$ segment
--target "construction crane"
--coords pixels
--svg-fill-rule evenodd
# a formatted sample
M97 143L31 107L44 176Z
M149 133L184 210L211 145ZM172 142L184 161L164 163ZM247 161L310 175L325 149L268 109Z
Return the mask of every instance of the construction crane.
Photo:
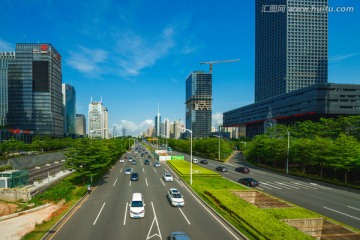
M210 75L212 72L212 65L215 64L230 62L236 62L241 60L239 59L235 59L231 60L226 60L214 61L204 62L200 62L200 64L209 64L210 66Z

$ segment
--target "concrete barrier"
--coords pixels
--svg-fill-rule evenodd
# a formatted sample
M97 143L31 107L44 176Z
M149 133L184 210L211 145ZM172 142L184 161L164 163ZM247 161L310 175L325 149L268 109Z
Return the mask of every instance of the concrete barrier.
M0 189L0 199L3 200L13 202L17 201L21 199L24 201L28 201L31 199L30 192L26 189L13 188L9 189Z

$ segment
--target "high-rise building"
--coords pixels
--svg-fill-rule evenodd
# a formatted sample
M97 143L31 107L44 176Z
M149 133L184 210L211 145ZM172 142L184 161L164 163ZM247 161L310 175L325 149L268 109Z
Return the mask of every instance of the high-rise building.
M164 130L163 137L168 138L170 138L170 133L171 123L169 119L167 118L165 118L164 121Z
M84 114L76 114L76 133L78 136L82 136L85 137L86 135L86 118Z
M64 127L64 132L65 136L71 136L75 134L76 132L76 120L75 122L76 114L76 107L75 109L76 103L76 92L74 87L68 84L63 83L62 85L63 103Z
M181 134L185 131L184 129L185 127L183 123L182 124L181 119L178 120L180 121L175 120L172 125L173 126L172 133L173 131L173 135L171 137L176 139L180 138Z
M7 124L7 120L6 116L8 111L8 66L9 62L15 60L15 52L0 52L0 126L6 126Z
M107 108L103 105L102 101L98 102L93 102L92 99L89 105L88 119L89 123L88 122L89 129L88 134L90 138L103 138L107 139L109 138L108 127L108 112Z
M328 75L328 12L320 7L328 6L328 0L257 0L255 9L256 21L256 27L255 34L256 38L255 55L255 102L257 102L319 83L327 83Z
M193 137L200 138L209 137L211 133L212 107L212 74L201 71L195 71L190 73L186 80L186 128L191 130Z
M62 79L61 56L55 48L51 44L45 43L20 43L16 44L15 55L15 60L8 64L8 108L7 121L10 128L35 132L35 134L47 135L55 137L63 137L64 131L62 105Z
M155 133L154 131L156 137L157 135L158 137L162 134L161 131L161 118L159 109L159 105L158 108L158 112L156 116L155 117L155 129L154 127Z

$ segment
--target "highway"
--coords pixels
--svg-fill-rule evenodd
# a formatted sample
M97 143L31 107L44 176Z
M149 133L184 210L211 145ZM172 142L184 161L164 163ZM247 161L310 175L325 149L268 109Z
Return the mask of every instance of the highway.
M359 191L343 188L332 185L320 183L306 179L299 178L251 167L251 166L241 161L241 158L230 159L229 163L221 163L210 159L208 165L202 165L203 167L214 170L216 166L224 166L230 171L223 173L219 173L224 177L230 180L237 182L240 178L249 177L256 179L259 183L259 187L257 189L276 197L323 215L360 230L360 195ZM234 169L240 166L250 167L250 174L237 173ZM185 153L185 157L188 161L191 157ZM203 159L203 158L194 156L194 158Z
M104 178L70 215L62 222L47 239L75 239L79 240L84 239L158 239L167 239L171 232L176 231L181 231L185 232L193 239L244 239L242 236L231 228L206 207L185 186L166 164L163 164L159 167L154 167L154 158L150 159L151 165L144 165L140 154L135 154L134 150L129 154L137 161L137 165L132 165L128 162L122 163L118 162ZM128 206L133 192L139 192L143 194L145 202L145 217L141 219L132 219L129 217ZM170 187L176 187L184 196L185 206L181 208L171 206L166 198L166 194ZM130 181L129 175L125 175L124 170L128 167L132 167L133 171L139 173L139 181ZM174 182L164 182L160 176L165 172L170 172L174 178Z

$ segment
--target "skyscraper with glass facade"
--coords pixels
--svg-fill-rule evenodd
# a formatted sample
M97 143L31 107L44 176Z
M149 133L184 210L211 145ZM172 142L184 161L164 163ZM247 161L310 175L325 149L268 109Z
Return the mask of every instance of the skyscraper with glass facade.
M36 134L47 135L54 137L63 137L64 133L62 106L62 79L61 56L55 48L51 44L37 43L21 43L16 44L15 55L15 60L8 64L8 110L7 119L9 128L32 131Z
M4 126L7 125L7 117L6 117L8 109L8 66L9 62L15 60L15 52L1 52L0 55L0 126Z
M255 75L255 102L261 101L278 95L290 92L319 83L327 83L328 75L328 14L325 8L320 8L328 5L328 0L256 0L256 20Z
M203 71L195 71L190 73L186 80L186 128L192 131L192 135L196 138L200 138L209 137L211 133L212 104L212 73L206 73Z
M76 107L75 109L76 103L76 92L74 87L68 84L63 83L62 85L63 103L64 126L64 132L65 136L73 136L76 132L76 124L75 120L76 116Z

